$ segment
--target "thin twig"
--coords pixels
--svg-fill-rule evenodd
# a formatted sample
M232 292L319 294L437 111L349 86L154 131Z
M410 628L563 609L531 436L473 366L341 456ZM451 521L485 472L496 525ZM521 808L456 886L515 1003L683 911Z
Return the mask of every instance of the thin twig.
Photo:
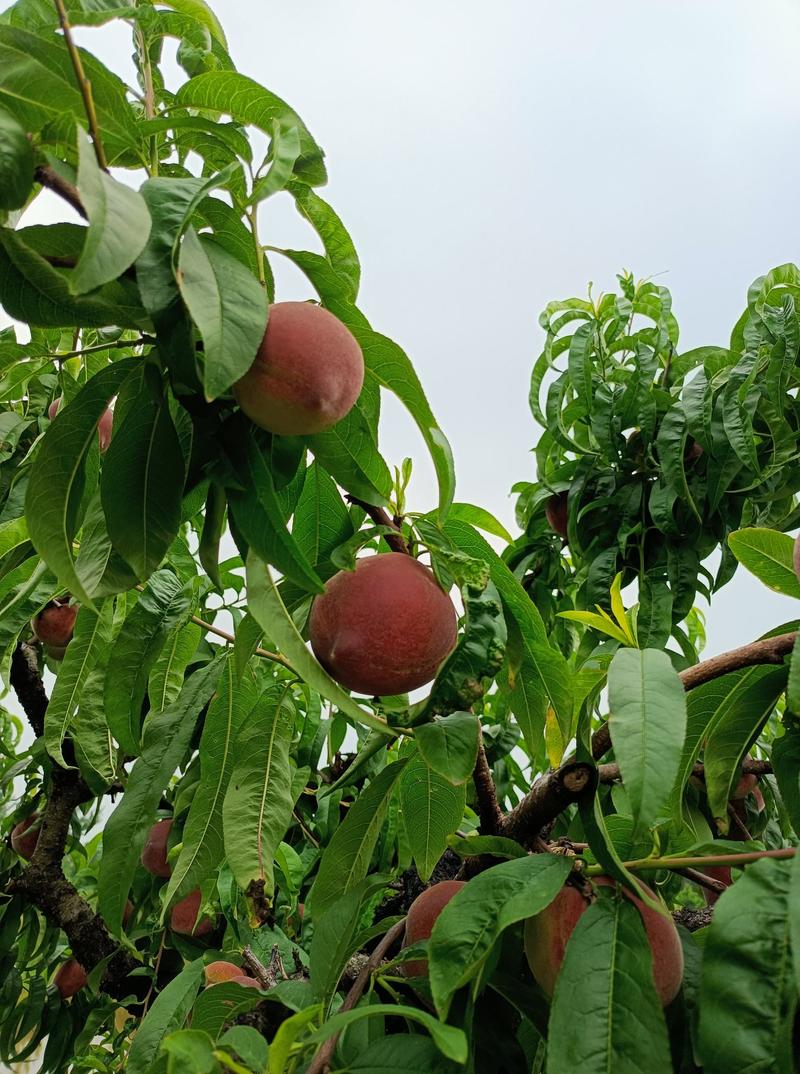
M726 890L728 885L721 881L710 877L704 873L692 868L687 867L685 868L675 868L670 870L717 894L721 894Z
M78 191L76 187L61 176L50 165L41 165L36 167L34 174L35 181L54 192L65 201L84 219L88 219L88 214L83 204Z
M100 168L107 172L108 167L102 142L90 82L85 73L79 51L73 41L67 13L63 0L54 0L56 10L84 104L97 162Z
M231 634L203 620L196 616L192 616L192 622L218 637L232 644L235 643L235 637ZM255 650L255 654L271 661L277 663L296 674L295 670L287 658L278 653L274 653L259 647Z
M410 550L402 531L400 523L389 515L383 508L372 505L353 496L346 497L350 503L363 509L376 525L384 526L396 532L383 535L386 542L392 551L410 555Z
M681 672L680 677L686 692L692 689L737 670L748 667L767 664L781 665L785 656L792 651L798 632L790 632L759 640L701 662ZM592 736L592 753L595 760L599 760L612 746L608 722L605 722Z
M146 335L142 335L136 340L117 340L63 353L51 354L31 357L47 357L55 361L60 362L90 354L97 353L112 349L125 349L148 345L156 345L156 339Z
M357 1005L372 974L380 965L387 952L400 937L405 929L405 917L390 928L372 953L350 989L337 1013L344 1013ZM323 1044L306 1070L305 1074L323 1074L328 1069L335 1050L339 1035L337 1032Z

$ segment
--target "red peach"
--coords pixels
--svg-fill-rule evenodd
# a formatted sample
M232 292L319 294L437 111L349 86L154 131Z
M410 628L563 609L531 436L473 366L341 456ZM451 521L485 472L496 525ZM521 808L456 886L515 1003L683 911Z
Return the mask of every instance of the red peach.
M324 594L315 598L311 611L309 629L311 644L317 658L334 679L350 690L367 695L387 695L402 694L430 682L456 644L457 623L454 605L439 586L432 572L426 566L404 553L387 553L359 559L354 571L341 571L327 583Z
M11 847L18 855L26 860L30 860L33 856L39 837L38 813L34 812L16 825L11 834Z
M208 964L204 967L205 982L209 986L233 980L243 975L242 969L232 963L223 960L219 960Z
M732 884L731 867L726 865L711 865L704 866L698 870L710 878L721 882L727 887ZM721 894L704 887L703 894L707 905L712 906L716 903Z
M232 983L235 983L243 987L254 988L258 990L261 987L257 981L248 975L240 974L230 979Z
M525 923L525 951L532 974L547 995L552 997L556 981L562 965L568 940L579 918L590 903L577 888L567 884L546 909ZM648 907L636 896L625 890L623 895L636 906L641 915L652 951L654 984L662 1006L668 1006L680 990L683 974L683 954L678 932L672 919ZM593 881L602 886L614 886L614 882L610 877L600 876Z
M564 539L567 539L568 513L568 494L565 490L550 497L545 503L545 513L547 521L553 531Z
M66 601L51 601L31 622L31 629L38 640L54 650L64 649L71 641L78 612L78 605L70 604Z
M364 377L364 361L358 342L347 327L332 314L319 306L303 302L283 302L270 306L266 332L250 370L234 385L234 394L244 413L258 426L279 435L305 435L324 431L343 418L352 408L360 394Z
M97 428L99 448L101 453L105 453L110 443L113 427L113 412L110 408L106 408L99 420ZM51 420L54 419L60 408L63 401L63 396L51 402L48 408L48 415Z
M412 903L407 914L403 944L404 948L430 938L435 923L444 906L465 886L465 881L446 880L435 884L423 891ZM428 969L427 960L422 959L400 964L399 969L409 977L426 976Z
M173 821L169 819L156 822L151 828L141 855L141 861L144 868L154 876L165 878L171 876L171 869L167 861L168 845L168 840Z
M171 912L170 924L173 931L184 935L203 936L213 931L214 922L207 918L197 920L202 898L200 889L196 889L174 905Z
M74 958L70 958L60 966L55 975L53 982L63 998L70 998L86 986L88 978L84 969Z

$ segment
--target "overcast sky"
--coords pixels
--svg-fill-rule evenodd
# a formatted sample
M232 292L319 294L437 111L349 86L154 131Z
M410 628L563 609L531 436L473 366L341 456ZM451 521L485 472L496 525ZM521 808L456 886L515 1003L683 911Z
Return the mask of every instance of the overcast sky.
M479 0L216 0L236 64L296 107L327 154L330 182L325 193L352 232L364 269L361 304L376 328L398 340L412 357L436 415L454 447L460 498L485 505L513 529L512 483L534 477L530 452L538 434L526 404L530 367L543 342L536 318L548 300L614 287L616 271L630 267L638 277L655 275L672 290L683 350L703 343L725 344L753 277L798 256L797 227L800 8L795 0L734 0L606 1ZM731 647L796 614L794 604L770 594L742 573L715 601L708 651ZM390 465L411 454L417 463L411 509L426 510L436 499L432 471L414 426L398 406L386 403L382 447ZM309 234L283 198L274 198L262 211L263 240L274 245L299 245ZM130 44L123 32L110 28L81 33L83 43L102 42L102 55L123 74L130 71ZM308 288L292 268L279 275L279 298L310 297Z

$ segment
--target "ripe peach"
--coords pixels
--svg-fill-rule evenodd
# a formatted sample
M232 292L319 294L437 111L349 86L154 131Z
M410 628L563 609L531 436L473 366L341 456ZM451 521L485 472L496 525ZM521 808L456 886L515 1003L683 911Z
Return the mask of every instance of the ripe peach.
M331 313L321 307L304 302L283 302L270 306L266 332L250 370L234 385L234 394L244 413L258 426L279 435L301 435L317 433L330 428L350 411L360 394L364 377L364 361L359 345L349 329Z
M205 980L207 985L214 985L232 980L243 975L243 970L234 964L223 960L219 960L208 964L204 967Z
M245 974L240 974L230 979L232 983L235 983L243 987L247 987L251 988L260 989L259 983L253 978Z
M545 513L547 521L553 531L563 538L567 539L568 511L568 494L565 490L550 497L545 503Z
M38 813L34 812L16 825L11 834L11 847L21 857L29 861L33 856L39 837Z
M73 635L74 627L78 612L78 605L69 604L67 599L51 601L31 622L31 629L38 640L53 650L65 649Z
M202 898L200 889L196 889L174 905L171 912L170 924L173 931L185 935L201 936L206 935L214 929L214 922L206 917L198 922L197 918Z
M691 438L688 438L684 448L684 466L691 466L703 456L704 450L698 442Z
M74 958L70 958L60 966L55 975L53 982L63 998L70 998L86 986L88 978L84 969Z
M110 408L106 408L99 420L97 427L99 448L101 453L105 453L110 443L113 427L113 412ZM60 408L63 401L63 396L51 402L48 408L48 415L51 420L54 419Z
M456 643L457 625L455 610L449 598L440 588L433 574L426 566L404 553L387 553L359 559L354 571L341 571L328 582L324 593L313 601L309 626L311 644L317 658L334 679L350 690L367 695L391 695L404 693L430 682Z
M431 886L421 893L410 906L406 920L403 948L430 938L435 923L444 906L465 886L465 881L445 880ZM399 968L404 974L410 977L425 976L428 970L427 960L421 959L401 964Z
M709 865L701 868L700 871L705 875L712 879L718 880L727 887L732 884L731 867L726 865ZM704 887L703 892L706 904L710 906L714 906L721 894Z
M141 855L141 862L145 869L156 877L170 877L171 869L167 861L168 840L173 821L169 819L156 822L151 828Z
M532 974L547 995L552 996L557 978L563 962L566 945L578 919L590 903L577 888L567 884L546 909L525 923L525 951ZM627 891L623 894L636 906L641 915L652 951L654 982L662 1006L667 1006L675 997L680 989L683 973L683 954L679 936L672 920L645 905L642 901ZM614 882L610 877L600 876L593 882L602 886L614 886Z
M123 926L127 926L134 912L134 907L131 901L127 899L123 914Z

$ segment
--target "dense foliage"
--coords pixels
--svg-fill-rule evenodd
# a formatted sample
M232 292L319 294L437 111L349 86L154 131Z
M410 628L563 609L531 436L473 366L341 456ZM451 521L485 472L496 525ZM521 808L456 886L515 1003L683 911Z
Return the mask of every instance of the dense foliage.
M16 324L0 331L0 677L19 705L0 709L0 1060L13 1065L35 1055L44 1074L63 1070L258 1074L428 1072L723 1074L800 1071L800 662L794 621L754 640L742 616L742 649L705 662L698 594L708 600L744 565L772 590L800 598L791 530L800 522L800 270L787 264L754 281L729 343L682 352L668 290L623 273L618 292L551 303L540 317L546 343L531 378L537 480L518 483L516 539L486 509L456 500L452 455L408 356L358 309L360 260L342 221L316 190L326 182L325 156L302 120L281 98L235 70L221 24L202 0L20 0L0 16L0 305ZM438 506L425 513L407 500L412 461L382 457L378 436L382 392L399 397L419 427L438 476ZM71 27L95 28L117 19L131 27L138 83L130 86L74 42ZM259 205L269 198L291 199L309 227L309 250L277 249L259 229ZM291 352L288 366L309 363L291 407L273 382L266 406L259 362L281 358L310 317L318 351ZM310 307L280 303L271 266L286 257L308 277ZM63 207L64 223L26 226L24 210L42 196ZM176 42L182 85L168 86L161 71ZM307 384L334 369L330 408Z

